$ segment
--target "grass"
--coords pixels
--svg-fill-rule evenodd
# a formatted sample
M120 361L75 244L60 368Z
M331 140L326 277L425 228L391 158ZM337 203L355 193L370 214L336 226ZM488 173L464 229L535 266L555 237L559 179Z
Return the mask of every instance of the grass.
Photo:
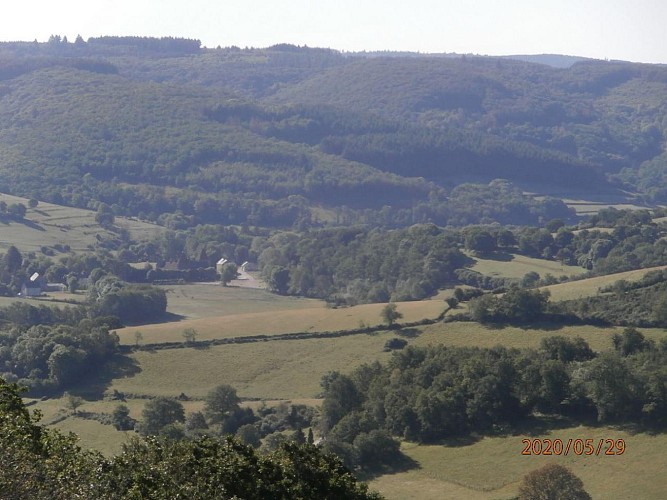
M42 247L53 247L57 245L69 245L73 251L84 251L98 244L96 236L113 237L113 233L99 226L95 219L95 211L62 206L44 202L40 202L35 209L28 208L25 220L21 222L15 221L0 224L0 249L5 249L12 245L16 246L21 251L40 251ZM164 229L160 226L127 218L116 217L115 227L127 230L134 241L142 241L155 237ZM0 201L4 201L8 204L21 203L28 207L27 199L0 193Z
M167 292L168 306L168 312L191 319L237 314L312 308L320 308L324 307L324 302L320 300L277 295L264 290L252 289L237 287L225 287L216 283L198 283L196 284L172 285L160 286Z
M485 437L471 444L462 444L423 446L411 443L404 443L401 450L420 466L405 472L382 476L370 482L370 487L379 491L389 499L402 499L417 498L426 500L454 498L479 499L511 498L517 494L519 483L525 474L548 463L556 463L566 466L582 479L585 489L595 498L628 498L661 499L667 489L667 479L663 473L667 468L667 454L663 453L667 442L667 435L636 434L609 427L594 427L578 426L539 433L539 438L562 439L593 439L596 443L601 439L625 439L627 452L619 456L577 456L571 453L567 456L525 456L521 454L523 448L522 439L537 436L524 434L506 437Z
M508 259L487 259L474 257L476 262L471 269L482 274L487 276L519 279L529 272L536 272L542 277L549 273L556 277L564 275L567 276L583 274L586 270L578 266L572 266L566 265L553 261L528 257L516 254L502 254Z
M262 342L246 344L216 346L205 349L190 348L135 352L131 356L142 370L134 376L113 380L111 387L125 393L174 396L183 392L191 397L202 398L214 387L223 383L229 384L236 388L240 397L269 399L316 398L319 394L321 377L330 371L349 372L363 363L377 359L386 360L390 354L383 352L385 342L396 335L387 332L378 334L333 338Z
M660 266L656 267L630 271L580 280L542 287L541 290L548 290L551 294L551 301L569 300L596 295L599 289L610 285L619 280L625 280L631 282L638 281L650 271L661 270L667 268L667 266Z
M571 337L581 336L590 345L593 350L600 351L612 348L612 335L623 331L623 327L599 327L586 325L576 326L565 326L545 324L538 328L524 328L508 326L498 327L486 326L472 322L455 322L453 323L439 323L427 326L423 328L421 335L410 341L414 345L421 346L441 344L462 347L468 346L489 347L501 345L511 348L537 348L543 338L556 335ZM640 331L648 338L656 340L667 337L667 331L660 329L641 329Z
M48 292L43 295L45 296L28 298L20 297L0 297L0 307L8 306L16 302L20 302L27 303L33 306L37 306L44 305L50 307L63 307L77 305L70 302L82 303L85 302L86 298L85 292L74 294L67 292Z
M299 302L282 302L276 298L276 302L260 303L257 308L270 307L283 308L279 310L240 314L232 314L234 308L233 303L227 310L227 315L207 317L168 323L147 325L138 327L129 327L117 330L122 344L131 345L135 344L135 332L140 331L142 335L142 343L183 342L183 329L193 328L198 332L197 340L206 340L264 334L268 335L301 332L333 331L358 328L362 322L367 325L374 326L382 323L380 313L386 304L366 304L353 307L335 309L327 308L319 301L304 302L307 308L293 309ZM398 302L398 311L403 314L402 322L413 322L425 318L436 318L446 307L441 301ZM276 296L260 290L233 289L232 294L246 295L259 298ZM219 287L222 294L227 293L223 287ZM225 305L221 304L219 308L224 309Z
M578 216L584 216L596 214L603 209L612 208L620 210L638 210L645 209L648 207L630 203L619 203L574 199L570 199L564 198L562 201L569 207L574 209Z

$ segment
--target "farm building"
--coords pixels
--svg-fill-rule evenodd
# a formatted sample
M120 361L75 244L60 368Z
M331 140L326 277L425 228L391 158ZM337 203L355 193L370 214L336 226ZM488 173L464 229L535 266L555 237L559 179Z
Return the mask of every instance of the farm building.
M40 296L42 292L41 286L34 283L28 282L21 285L21 296L26 297L33 297Z
M240 267L243 272L246 272L257 271L257 264L247 261L245 261Z
M222 271L222 269L225 264L229 262L227 259L223 258L222 258L216 262L216 271L219 275Z

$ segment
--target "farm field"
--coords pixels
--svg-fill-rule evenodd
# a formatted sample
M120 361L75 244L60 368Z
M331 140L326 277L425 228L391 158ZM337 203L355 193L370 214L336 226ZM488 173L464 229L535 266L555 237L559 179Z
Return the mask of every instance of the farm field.
M122 328L117 331L122 344L131 345L135 344L135 332L141 331L143 343L183 342L183 329L193 328L198 332L197 340L208 340L265 334L270 335L301 332L333 331L359 328L361 323L371 326L382 324L380 313L386 304L367 304L346 308L333 309L325 307L321 301L303 301L307 308L291 309L299 303L297 298L294 302L286 301L287 309L234 315L231 309L226 310L228 314L174 322ZM445 304L439 301L428 300L424 301L397 303L399 312L403 314L402 322L413 322L425 318L435 318L445 310ZM251 292L251 296L263 297L270 294L264 291L236 289L233 293L243 295L247 292ZM269 302L269 307L274 306L279 309L281 301ZM168 294L168 302L172 299Z
M13 221L6 223L0 223L0 251L6 250L10 245L14 245L21 251L39 251L43 246L52 247L56 245L69 245L73 251L81 251L86 250L97 242L96 235L111 237L113 233L100 227L95 220L95 211L67 207L44 202L40 202L35 209L28 208L24 223ZM134 240L143 241L158 235L164 229L157 225L116 216L115 226L126 229ZM0 201L4 201L8 204L21 203L28 205L27 199L0 193Z
M542 287L541 290L548 290L551 294L551 301L568 300L597 295L599 289L610 285L619 280L634 281L638 281L650 271L664 270L667 266L658 266L656 267L636 270L585 279Z
M42 305L50 307L65 307L69 305L76 305L71 303L72 302L80 303L85 301L86 297L85 293L79 293L73 294L66 292L47 292L41 297L32 297L28 298L18 297L0 297L0 307L8 306L15 302L20 302L29 304L33 306L38 306Z
M588 200L563 198L562 201L569 207L574 209L578 216L583 216L592 215L597 213L601 210L608 208L614 208L620 210L638 210L647 209L647 207L631 203L612 203L601 201L596 201Z
M542 277L548 273L556 277L563 276L579 275L585 273L585 269L578 266L571 266L562 264L558 262L542 259L538 259L516 254L503 254L509 257L509 260L499 259L498 260L475 257L476 262L471 269L482 274L487 276L519 279L529 272L536 272Z
M218 283L198 283L194 284L170 285L158 286L166 291L168 301L167 312L190 319L215 317L248 313L258 313L272 311L283 311L296 309L321 308L326 304L322 300L278 295L265 290L251 289L231 286L225 287Z
M433 500L463 498L477 500L505 499L515 497L521 480L526 473L550 463L563 464L583 480L585 489L596 499L662 499L667 486L664 471L667 467L667 454L663 453L667 442L667 435L635 434L610 427L597 427L577 426L540 433L540 438L561 439L565 442L569 439L593 439L596 444L601 439L625 439L626 452L619 456L577 456L570 452L569 456L525 456L521 454L523 447L522 438L536 438L532 433L503 437L485 437L471 444L434 445L428 446L406 443L402 444L402 451L417 463L418 467L407 471L384 475L370 481L369 485L390 500L414 499Z
M321 377L329 371L337 370L346 373L366 362L387 359L390 354L383 351L385 342L396 335L391 332L374 334L363 334L345 337L273 341L215 346L206 349L186 348L134 352L131 357L136 363L140 371L131 377L114 379L108 389L138 395L157 395L176 396L182 392L192 398L203 398L212 388L224 382L236 388L240 397L267 399L315 398L319 395Z
M455 322L451 323L438 323L420 328L422 333L409 341L411 345L421 346L441 344L462 347L468 346L489 347L500 345L510 348L537 348L543 338L557 335L571 338L578 336L582 337L596 352L612 348L612 335L623 331L623 327L599 327L587 325L567 326L544 324L543 329L512 327L514 326L495 327L487 326L472 322ZM646 338L657 340L667 337L665 330L656 328L644 328L640 329Z

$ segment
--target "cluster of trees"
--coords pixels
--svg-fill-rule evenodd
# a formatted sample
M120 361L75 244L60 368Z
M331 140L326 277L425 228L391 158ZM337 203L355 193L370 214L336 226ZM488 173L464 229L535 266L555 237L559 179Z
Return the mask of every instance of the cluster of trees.
M381 430L391 436L423 442L432 442L473 432L484 433L509 429L524 417L534 412L562 414L577 420L596 419L600 422L630 422L663 428L667 423L667 399L663 390L667 379L664 364L667 359L667 344L655 345L636 330L628 329L614 338L615 351L595 355L585 341L557 336L544 339L539 349L467 348L436 346L425 348L408 347L396 353L386 365L376 363L364 365L347 376L337 373L325 377L323 383L325 399L322 408L322 426L327 442L344 450L354 451L355 440L362 435Z
M260 456L251 447L234 440L206 437L177 441L135 438L115 457L107 458L96 452L84 451L78 446L74 435L65 436L57 431L39 426L22 401L19 388L14 384L9 384L0 378L0 464L0 492L7 498L65 499L78 497L108 499L135 498L188 498L307 499L318 498L329 499L346 498L357 500L381 498L355 479L335 456L321 453L314 446L285 443L272 453Z
M271 288L277 292L325 298L334 302L352 303L365 302L383 302L426 298L454 277L454 270L464 266L469 260L458 248L456 235L433 225L418 225L405 229L388 231L359 228L321 230L299 235L282 232L266 240L259 257L260 266Z
M304 405L290 405L284 404L277 407L261 406L256 413L250 408L240 406L240 399L233 387L223 384L212 389L206 396L203 410L186 414L180 400L176 398L158 397L147 402L142 413L142 420L136 424L129 416L129 411L125 405L119 405L112 416L111 422L119 429L133 428L145 436L158 436L173 440L189 439L204 435L212 437L234 436L242 442L255 448L261 448L261 452L271 452L278 448L281 443L291 441L300 444L308 443L313 444L312 424L317 411ZM307 437L304 429L310 429Z
M667 234L667 228L663 223L654 221L654 215L647 210L619 210L612 207L601 211L574 227L565 225L565 220L561 218L552 219L546 222L544 228L523 226L519 227L495 226L470 226L461 230L464 237L464 244L467 249L481 256L506 251L517 252L533 257L557 260L569 265L577 265L591 270L593 274L609 274L634 269L658 266L667 262L667 244L664 238ZM655 215L659 216L662 212L658 209Z
M469 315L475 321L482 323L514 323L523 324L530 323L542 318L547 310L550 295L548 291L530 290L514 285L509 288L501 297L488 293L471 300L469 304Z
M92 314L96 316L116 316L122 323L151 322L163 318L166 313L167 303L166 292L162 289L149 285L129 284L110 274L94 282L88 292Z
M117 336L109 331L109 326L103 317L94 320L84 319L74 326L60 325L47 326L43 324L29 327L14 327L6 331L0 332L0 375L5 379L31 388L34 393L43 393L65 388L89 374L96 372L118 352L119 340Z
M657 271L647 274L646 278L634 283L630 283L620 280L608 287L606 293L574 300L564 301L551 305L550 309L559 314L575 316L586 322L641 327L667 327L667 277L663 271Z

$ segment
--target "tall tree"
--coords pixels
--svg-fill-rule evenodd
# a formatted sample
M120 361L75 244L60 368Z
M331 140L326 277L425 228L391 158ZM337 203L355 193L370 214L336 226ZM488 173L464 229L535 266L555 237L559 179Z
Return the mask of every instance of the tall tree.
M173 398L165 397L158 397L146 403L142 415L141 433L145 435L158 435L162 429L168 425L178 422L184 422L185 418L184 408L180 402Z
M238 397L235 389L229 385L223 384L216 387L208 393L205 399L204 413L209 419L212 424L217 424L221 423L232 413L239 408L240 397Z

